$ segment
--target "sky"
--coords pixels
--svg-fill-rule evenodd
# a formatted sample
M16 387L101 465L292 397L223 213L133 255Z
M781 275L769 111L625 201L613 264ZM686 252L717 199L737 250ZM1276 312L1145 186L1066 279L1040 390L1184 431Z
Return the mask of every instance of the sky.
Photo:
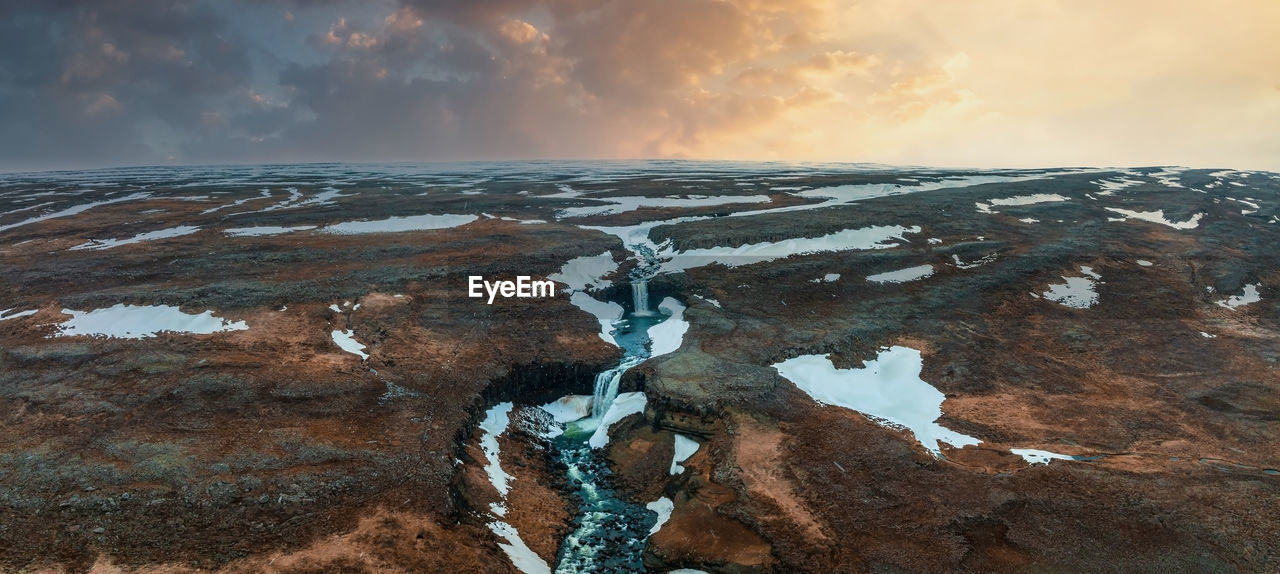
M0 170L12 171L135 165L303 162L665 158L857 162L962 167L1177 165L1280 170L1280 2L1264 0L448 0L0 0Z

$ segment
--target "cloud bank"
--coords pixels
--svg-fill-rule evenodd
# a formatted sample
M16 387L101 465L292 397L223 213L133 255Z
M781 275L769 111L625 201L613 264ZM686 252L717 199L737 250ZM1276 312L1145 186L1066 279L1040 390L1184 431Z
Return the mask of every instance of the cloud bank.
M1250 1L1131 3L1055 0L976 0L972 2L793 0L276 0L264 2L0 0L0 169L12 170L132 164L319 161L417 161L526 158L618 158L657 157L858 161L973 166L1170 164L1280 169L1280 44L1269 39L1280 24L1280 4Z

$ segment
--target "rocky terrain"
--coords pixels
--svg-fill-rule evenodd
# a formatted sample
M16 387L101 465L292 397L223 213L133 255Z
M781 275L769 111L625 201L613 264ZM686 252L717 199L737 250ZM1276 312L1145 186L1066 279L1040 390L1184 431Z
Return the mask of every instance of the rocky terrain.
M540 407L567 395L592 395L597 375L636 355L613 393L640 411L600 427L608 443L590 450L601 479L649 530L606 531L611 545L633 540L648 571L763 572L1280 571L1280 180L1272 173L1173 168L944 171L856 165L653 163L522 163L415 166L327 165L140 169L7 175L0 180L0 516L0 570L20 572L535 572L563 565L583 522L582 482L563 454L580 438ZM479 299L467 296L469 276L557 280L556 297ZM635 310L631 280L643 278L663 332L647 349L621 322ZM883 382L885 396L848 395Z

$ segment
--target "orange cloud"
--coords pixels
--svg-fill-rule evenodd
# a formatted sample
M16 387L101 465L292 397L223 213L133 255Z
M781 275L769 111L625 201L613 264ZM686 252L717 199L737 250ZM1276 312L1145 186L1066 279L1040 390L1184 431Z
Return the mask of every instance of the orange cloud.
M203 155L187 159L452 159L522 157L628 157L662 155L701 158L837 160L946 165L1177 164L1279 169L1280 81L1280 3L1251 0L1168 0L1159 4L1094 0L602 0L392 0L348 13L349 3L290 1L280 23L281 5L263 9L269 24L228 17L224 6L140 0L116 11L74 0L23 5L47 33L25 36L12 29L11 63L0 62L0 89L29 96L10 115L41 118L56 131L28 122L0 122L0 141L33 141L32 133L69 133L38 153L62 155L67 139L94 143L93 154L138 153L148 126L157 126L161 146L183 133ZM254 49L270 49L278 28L308 41L265 58L251 57L246 38L258 32ZM115 137L93 137L68 118L90 118L109 123ZM201 140L213 132L252 134L264 147L247 147L242 140ZM221 130L210 130L200 109L219 113ZM14 157L29 158L29 146L4 148ZM119 134L139 135L132 145L119 145Z
M865 74L880 61L877 56L839 50L814 55L805 59L776 67L766 68L749 67L738 73L731 81L735 88L769 90L776 88L790 88L818 78L827 79L852 73Z

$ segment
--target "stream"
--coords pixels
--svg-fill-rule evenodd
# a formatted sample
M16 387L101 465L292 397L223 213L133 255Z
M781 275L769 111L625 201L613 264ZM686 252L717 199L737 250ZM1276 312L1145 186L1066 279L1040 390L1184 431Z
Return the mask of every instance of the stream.
M650 529L656 522L655 513L640 505L628 502L619 497L610 486L611 473L603 456L592 446L607 438L607 427L623 409L617 392L621 378L626 371L650 357L648 328L662 322L668 317L649 309L647 282L640 280L633 282L634 312L620 322L612 335L625 352L618 365L597 375L593 395L591 416L566 425L565 432L554 439L558 460L567 467L567 478L577 489L579 512L573 523L574 529L565 539L557 556L554 573L603 572L645 572L641 558ZM642 394L639 399L628 397L628 405L643 404Z

